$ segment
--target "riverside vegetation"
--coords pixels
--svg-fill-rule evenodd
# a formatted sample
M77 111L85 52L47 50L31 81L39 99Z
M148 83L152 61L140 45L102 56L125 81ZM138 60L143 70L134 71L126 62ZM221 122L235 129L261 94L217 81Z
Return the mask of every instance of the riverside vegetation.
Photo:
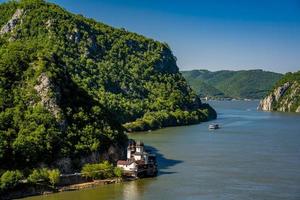
M57 187L60 182L60 171L57 169L42 168L32 169L30 174L29 171L25 172L18 170L9 170L3 173L0 179L0 195L0 199L9 199L17 197L18 198L23 196L40 194L44 191L58 191ZM113 178L122 178L122 170L107 161L105 161L101 163L89 164L85 164L82 168L80 175L81 177L86 178L87 181L108 179ZM18 190L26 191L23 194L19 195ZM35 191L31 188L39 188L40 190ZM14 194L7 194L12 193Z
M58 171L62 173L79 171L86 162L98 163L102 160L115 161L123 155L126 147L127 139L125 131L139 131L171 126L192 124L216 118L216 112L207 104L203 104L198 97L188 85L178 70L175 57L172 53L168 45L122 29L117 29L84 17L80 15L74 15L56 5L39 0L19 0L0 4L0 161L1 192L4 193L16 187L24 179L40 173L49 180L49 184L55 184L51 177L55 177ZM120 149L112 155L109 148ZM47 170L38 171L47 166Z
M189 71L182 71L183 75L189 83L199 96L212 98L219 99L225 98L248 99L259 99L263 98L266 94L270 92L273 86L282 76L282 74L260 70L249 70L233 71L225 70L213 72L206 70L193 70Z

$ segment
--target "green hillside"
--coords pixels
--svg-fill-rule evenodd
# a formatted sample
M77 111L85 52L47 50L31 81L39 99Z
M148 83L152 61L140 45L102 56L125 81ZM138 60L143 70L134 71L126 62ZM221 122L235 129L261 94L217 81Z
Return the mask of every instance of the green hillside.
M202 97L207 97L205 96L212 97L225 97L225 94L223 92L209 84L204 81L200 79L193 79L189 81L189 83L192 87L194 91Z
M92 153L99 153L106 158L111 158L108 150L111 146L118 150L116 155L121 157L127 140L124 131L138 131L170 126L191 124L215 118L217 113L207 104L202 104L200 100L188 85L178 70L175 59L168 45L122 29L117 29L84 17L80 15L74 15L56 5L39 0L21 0L0 4L0 162L0 176L5 170L18 169L26 171L39 166L59 167L62 171L70 160L71 170L79 169Z
M231 71L223 70L221 71L211 72L207 70L192 70L190 71L183 71L181 72L193 89L202 97L222 98L226 97L231 98L240 98L257 99L261 98L267 94L272 88L276 81L278 81L282 75L277 73L269 72L261 70L253 70Z

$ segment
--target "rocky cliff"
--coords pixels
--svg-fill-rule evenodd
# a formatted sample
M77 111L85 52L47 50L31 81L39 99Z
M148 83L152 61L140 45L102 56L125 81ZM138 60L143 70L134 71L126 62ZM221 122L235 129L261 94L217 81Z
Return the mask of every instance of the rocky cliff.
M0 35L2 35L6 33L12 32L13 30L16 26L20 20L23 13L23 9L17 9L10 20L2 27L0 31Z
M265 98L261 100L259 105L258 108L259 109L266 111L272 111L293 112L300 112L300 89L299 72L295 72L297 73L289 73L284 76L276 85L271 93L266 96Z

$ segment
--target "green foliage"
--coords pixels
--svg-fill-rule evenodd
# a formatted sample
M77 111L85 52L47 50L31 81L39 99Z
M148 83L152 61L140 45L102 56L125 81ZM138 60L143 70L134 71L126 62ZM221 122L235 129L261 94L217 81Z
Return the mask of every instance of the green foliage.
M50 186L54 186L59 183L60 177L60 171L57 169L40 168L38 169L34 169L30 175L29 175L27 179L30 183L34 184L41 183L46 183L52 185Z
M52 170L48 170L48 172L49 176L48 176L50 184L53 186L57 185L59 183L60 177L60 171L58 169L54 169Z
M292 73L290 72L286 73L281 79L277 81L273 88L274 89L278 87L283 85L285 83L289 82L291 83L295 81L299 83L300 83L300 71Z
M117 177L122 177L122 169L118 167L115 167L114 170L114 175Z
M111 178L115 176L117 176L118 175L114 173L115 171L115 170L114 166L107 161L104 161L104 162L97 164L85 164L82 169L81 172L83 177L85 177L95 179L102 179Z
M14 188L15 187L19 184L23 177L23 174L18 170L14 171L6 171L6 172L2 174L0 181L0 192L3 191Z
M185 71L181 72L193 89L202 97L225 98L242 98L259 99L265 96L271 89L276 82L281 78L281 74L259 70L228 71L220 71L212 72L205 70L194 70L190 71Z
M29 175L27 180L31 183L35 184L39 182L48 182L49 180L49 176L48 169L46 168L41 168L39 169L34 169L30 175Z
M6 3L0 4L0 24L1 28L6 22L7 24L7 22L14 13L17 7L17 3L15 2L8 2L10 3Z

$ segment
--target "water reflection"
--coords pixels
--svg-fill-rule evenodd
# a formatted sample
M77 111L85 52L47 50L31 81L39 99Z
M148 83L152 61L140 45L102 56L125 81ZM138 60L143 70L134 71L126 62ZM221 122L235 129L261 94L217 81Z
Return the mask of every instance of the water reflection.
M153 181L142 181L138 180L136 181L131 181L127 183L124 184L123 191L123 198L121 199L128 200L137 200L141 199L146 189L147 185L148 185Z
M139 190L140 190L142 189L137 187L139 187L137 182L135 181L134 181L124 184L123 197L124 200L135 200L140 199L141 196Z
M158 176L169 174L173 174L177 172L172 172L168 171L171 167L183 162L182 160L178 160L170 159L166 158L164 155L159 152L159 150L152 146L146 145L145 146L146 150L151 152L152 153L156 154L156 156L158 163L158 167L159 171Z

